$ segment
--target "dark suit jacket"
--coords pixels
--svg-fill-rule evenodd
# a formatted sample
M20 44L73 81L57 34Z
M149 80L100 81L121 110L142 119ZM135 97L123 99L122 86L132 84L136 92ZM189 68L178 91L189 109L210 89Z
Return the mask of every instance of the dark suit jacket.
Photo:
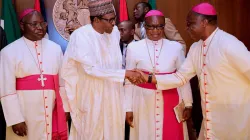
M0 27L0 50L1 50L7 45L7 41L5 32L1 26Z
M121 53L123 56L123 51L124 45L122 41L120 41L120 47Z

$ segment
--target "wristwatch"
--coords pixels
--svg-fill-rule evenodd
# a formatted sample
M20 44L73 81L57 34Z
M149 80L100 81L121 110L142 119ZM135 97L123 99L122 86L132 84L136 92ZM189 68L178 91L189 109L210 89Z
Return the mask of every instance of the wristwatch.
M151 72L148 76L148 81L146 82L151 83L152 82L152 78L153 74Z
M185 106L185 108L190 109L194 108L191 106Z

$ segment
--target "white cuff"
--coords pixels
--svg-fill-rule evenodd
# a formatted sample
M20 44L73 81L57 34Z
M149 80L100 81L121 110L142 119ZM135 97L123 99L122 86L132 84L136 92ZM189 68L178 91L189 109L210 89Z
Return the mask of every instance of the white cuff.
M19 100L16 94L14 95L10 95L2 98L1 101L2 106L6 122L6 123L8 127L22 122L25 122L25 120L21 111L21 109L20 105Z
M185 103L185 107L191 107L192 105L192 103Z

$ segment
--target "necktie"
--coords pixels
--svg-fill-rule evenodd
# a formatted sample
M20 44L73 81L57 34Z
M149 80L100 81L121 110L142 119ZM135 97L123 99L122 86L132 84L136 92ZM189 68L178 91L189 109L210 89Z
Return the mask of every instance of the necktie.
M123 59L122 68L125 69L126 65L126 59L127 45L129 44L123 44L123 56L122 61Z
M146 37L146 31L144 27L145 22L141 22L141 28L140 26L141 34L141 39L145 39Z

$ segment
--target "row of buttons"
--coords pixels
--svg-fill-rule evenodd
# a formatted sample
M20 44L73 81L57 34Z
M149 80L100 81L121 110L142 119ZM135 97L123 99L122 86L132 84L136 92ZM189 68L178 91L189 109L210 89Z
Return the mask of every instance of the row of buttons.
M44 96L44 98L45 99L44 102L45 109L45 113L46 119L45 117L46 125L46 131L47 135L50 135L49 131L48 133L48 128L47 128L49 125L48 121L49 122L48 120L47 120L49 116L50 115L48 115L46 110L48 109L48 105L47 107L46 102L47 96ZM42 68L42 59L41 61L42 57L41 59L41 53L38 52L37 47L37 45L38 47L37 42L35 42L35 47L37 55L37 58L40 65L39 68L43 74L44 71L40 68ZM43 95L44 95L44 91L43 90ZM48 140L48 137L47 138Z
M205 104L206 114L205 112L206 118L208 118L207 113L211 112L207 109L207 105L210 103L207 101L207 97L209 93L207 91L207 80L206 82L207 77L207 73L205 71L206 64L205 62L206 54L204 54L205 51L203 50L203 58L204 56L203 61L204 59L202 70L203 68L204 82L204 88L205 98L205 102L206 106ZM207 129L206 134L206 139L208 140L211 138L208 138L208 133L210 130L208 127L208 123L211 121L208 119L206 119L206 131ZM206 44L204 42L203 46L204 50L206 48Z
M157 124L161 122L157 119L160 119L157 117L160 117L160 107L159 106L160 102L160 98L159 100L160 94L162 92L156 91L156 99L155 97L156 101L155 100L156 104L156 109L155 113L156 123L155 127L156 125L156 138L157 136L159 139L160 135L159 134L163 131L158 127L157 126L157 125L160 126Z

